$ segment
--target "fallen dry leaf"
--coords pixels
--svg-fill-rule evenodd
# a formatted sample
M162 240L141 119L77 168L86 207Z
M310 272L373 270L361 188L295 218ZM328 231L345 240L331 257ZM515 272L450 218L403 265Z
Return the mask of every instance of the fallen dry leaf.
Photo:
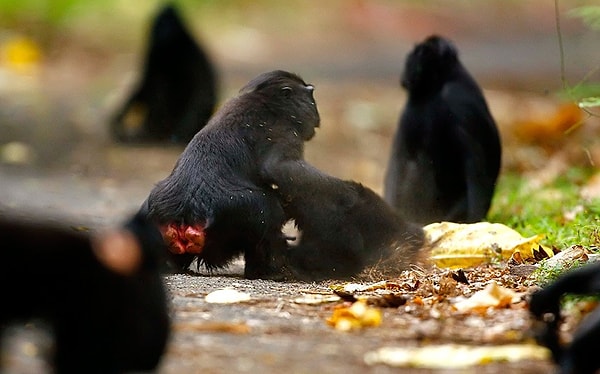
M501 308L521 300L519 294L507 288L500 286L494 281L486 286L483 290L477 292L467 299L465 299L455 303L454 306L459 312L476 311L483 311L490 307Z
M334 327L336 330L345 331L360 329L364 327L372 327L379 326L382 321L382 315L380 309L369 307L366 301L360 300L355 302L349 307L340 307L335 309L332 316L326 321L329 325Z
M534 250L540 249L540 241L545 235L541 234L526 238L522 237L519 233L505 225L498 223L480 222L472 224L462 224L450 222L442 222L430 224L424 227L427 241L432 244L431 259L437 267L455 269L475 266L483 263L490 262L496 258L508 259L515 251L519 251L523 258L534 258ZM546 252L550 250L544 248Z
M531 117L524 119L513 124L514 134L521 142L539 144L543 146L550 147L558 142L563 140L567 134L579 128L583 120L583 111L575 104L571 102L566 102L551 108L539 108L536 113L532 113Z
M319 304L340 301L341 299L339 296L330 294L315 294L311 293L309 294L304 294L301 296L294 299L293 298L293 302L299 304Z
M338 284L330 285L330 288L335 291L347 292L348 293L361 292L379 290L381 289L396 290L401 288L401 285L396 282L386 281L381 281L372 283L367 284L353 283Z
M28 165L34 162L36 157L35 152L31 146L23 142L13 141L0 146L0 162L3 163L15 165Z
M203 333L220 333L245 334L249 333L252 329L246 323L214 322L205 322L197 323L183 322L173 323L173 330L176 331L186 332Z
M550 353L546 348L531 344L515 344L492 346L474 346L454 344L405 348L399 347L385 347L366 353L363 360L369 365L384 364L397 367L412 367L437 369L442 368L454 369L463 368L495 362L514 362L528 359L541 360L549 359Z
M205 296L205 301L208 303L214 303L225 304L242 302L251 300L250 295L233 289L227 288L214 291Z

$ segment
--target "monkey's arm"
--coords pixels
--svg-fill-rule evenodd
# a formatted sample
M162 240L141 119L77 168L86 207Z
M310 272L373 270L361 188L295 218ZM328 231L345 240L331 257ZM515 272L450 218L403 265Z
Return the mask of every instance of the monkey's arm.
M489 186L490 181L487 177L487 173L483 150L481 145L466 132L463 131L459 134L464 152L464 164L467 188L466 200L467 208L467 222L476 222L487 215L492 197L493 186Z
M327 212L339 214L354 206L359 198L358 190L354 184L326 174L301 158L291 157L280 151L275 147L262 165L261 176L267 184L271 184L271 188L276 189L278 193L287 204L291 204L304 213L299 213L305 217L310 216L314 219L316 215L323 216Z
M491 165L488 155L496 146L495 142L496 138L493 121L490 117L485 102L478 93L473 91L476 88L460 83L449 83L444 90L444 97L447 102L451 116L460 120L454 128L454 136L458 143L461 154L467 190L465 198L456 204L466 204L467 222L477 222L487 215L493 194L497 171L491 170L500 166Z
M291 147L287 144L283 144L273 145L261 163L260 174L268 183L287 185L292 183L297 186L304 185L308 186L319 180L327 179L327 175L305 161L301 152L297 152L295 147Z
M546 313L552 313L558 316L560 308L559 302L561 297L566 293L581 294L595 294L600 293L600 263L593 263L571 271L561 276L554 282L532 295L530 303L530 310L535 316L540 316Z
M560 342L558 333L560 310L560 299L565 293L582 294L598 294L600 290L600 263L594 263L568 272L549 285L532 295L529 304L529 310L539 321L545 321L537 327L536 338L538 342L551 350L554 359L561 367L561 371L566 373L577 372L593 373L597 367L597 361L590 359L594 356L591 350L600 335L600 311L596 310L584 319L574 334L570 345L563 346ZM547 313L553 314L554 318L547 320L541 318Z
M302 160L284 160L273 157L270 161L266 162L262 170L262 176L267 182L272 184L274 188L279 190L279 193L287 197L296 199L314 193L318 193L317 189L321 190L327 189L328 181L327 176L313 166Z

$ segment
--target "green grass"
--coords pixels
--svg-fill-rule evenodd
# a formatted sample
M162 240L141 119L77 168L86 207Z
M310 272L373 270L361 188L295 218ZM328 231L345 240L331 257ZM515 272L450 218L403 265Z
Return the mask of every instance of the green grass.
M600 246L600 199L586 201L580 197L581 188L596 170L590 169L573 168L551 183L539 189L528 188L528 181L520 175L514 174L505 174L500 177L492 207L488 219L493 222L500 222L516 230L524 236L532 236L538 234L544 234L545 238L541 243L549 247L555 247L560 250L576 245L587 247ZM542 286L556 279L567 270L579 267L583 263L575 263L568 268L552 268L542 265L532 276L534 283ZM580 209L571 220L567 218L566 213Z
M581 188L593 173L593 169L585 169L573 168L548 185L538 189L531 189L527 187L528 183L522 176L514 174L505 174L500 177L499 181L488 219L493 222L500 222L516 230L524 236L530 236L538 234L546 234L542 244L563 249L576 244L587 246L600 245L600 199L586 201L579 196ZM572 219L568 219L568 212L580 210Z

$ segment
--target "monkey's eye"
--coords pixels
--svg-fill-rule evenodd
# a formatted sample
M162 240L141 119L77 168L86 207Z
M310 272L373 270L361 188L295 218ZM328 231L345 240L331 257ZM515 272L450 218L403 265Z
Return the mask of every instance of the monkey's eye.
M314 86L309 84L310 85L306 85L305 87L308 91L313 92L314 90Z
M292 92L292 88L288 86L285 86L281 88L282 92L284 95L285 96L289 96Z

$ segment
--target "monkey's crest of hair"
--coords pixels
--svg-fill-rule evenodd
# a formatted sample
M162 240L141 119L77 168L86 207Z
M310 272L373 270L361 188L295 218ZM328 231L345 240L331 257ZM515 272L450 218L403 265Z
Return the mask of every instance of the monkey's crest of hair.
M452 42L438 35L431 35L421 43L417 44L407 57L404 72L401 79L401 85L406 88L409 92L417 94L424 94L438 90L447 81L449 76L454 72L454 69L461 66L458 57L458 52Z
M295 82L304 86L308 86L306 82L299 76L293 73L281 70L275 70L268 72L264 73L256 77L250 81L243 87L240 89L239 93L242 94L259 91L269 86L274 86L283 83L288 82L291 80Z

